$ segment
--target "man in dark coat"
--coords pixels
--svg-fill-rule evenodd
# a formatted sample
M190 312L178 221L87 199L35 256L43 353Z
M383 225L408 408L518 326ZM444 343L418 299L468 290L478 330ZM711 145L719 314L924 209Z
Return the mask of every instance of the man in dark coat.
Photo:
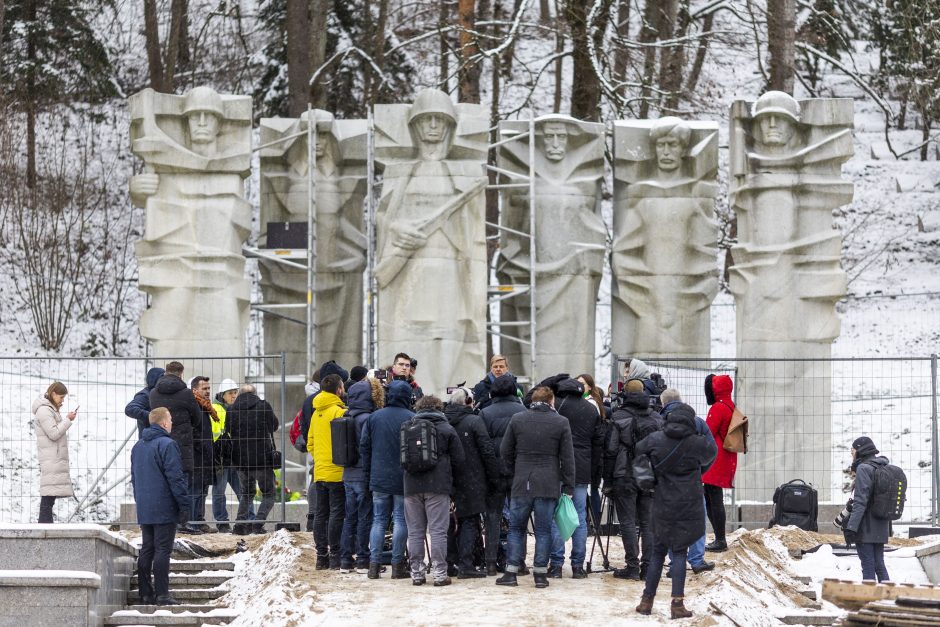
M882 583L890 579L884 560L884 547L891 534L891 521L873 516L869 506L873 496L874 474L877 469L890 463L887 458L879 455L879 451L869 437L863 436L856 439L852 445L853 464L852 469L855 474L853 505L852 511L845 529L846 541L857 544L857 553L861 563L863 580L877 580Z
M159 379L164 375L165 371L163 368L155 367L148 370L145 380L146 384L144 388L138 391L130 402L125 406L125 415L136 420L138 429L138 440L142 436L143 430L149 427L150 398L150 394Z
M205 525L205 502L209 487L213 484L215 476L215 462L213 446L213 422L220 422L217 413L211 402L210 379L204 376L195 376L190 382L190 387L202 414L200 424L193 432L193 468L191 496L193 500L190 521L190 529L204 533L217 533L217 529Z
M604 481L605 490L616 508L625 554L625 568L613 571L615 577L639 581L645 574L652 554L653 541L652 528L652 493L639 490L633 480L632 465L635 455L635 445L646 437L662 428L662 417L650 407L649 397L641 380L633 379L628 381L621 396L619 408L611 416L611 427L605 452ZM640 531L638 542L637 527Z
M275 479L272 460L273 453L276 449L273 436L279 427L279 420L270 404L258 396L254 385L246 384L241 386L239 393L226 416L226 430L232 442L232 464L238 471L239 483L242 491L239 495L239 505L233 532L238 535L263 534L266 517L273 507L275 500ZM256 513L254 522L248 522L248 509L258 488L262 494L262 501Z
M498 377L505 376L513 377L514 385L514 392L520 399L522 396L522 390L515 383L515 378L510 371L508 361L505 356L496 354L490 360L490 370L484 378L473 387L472 394L475 406L477 410L481 411L490 405L493 401L492 387Z
M572 545L570 560L573 579L587 578L583 565L586 555L587 525L587 499L593 477L600 476L605 432L603 422L597 409L583 397L584 386L577 379L567 378L557 383L556 408L558 413L569 420L571 430L575 462L575 485L573 502L579 518L579 524L571 538ZM564 559L565 542L558 532L557 526L552 523L552 550L548 572L548 578L561 578Z
M491 485L486 498L485 533L485 556L487 575L496 576L499 543L504 509L509 493L512 475L500 458L500 445L513 415L526 409L517 393L516 379L508 373L494 379L490 389L491 403L481 410L480 415L488 434L491 439L498 464L499 475L495 484Z
M672 595L671 618L684 618L692 615L684 606L685 565L688 547L705 533L704 499L701 478L703 471L715 460L717 449L713 438L696 432L695 411L688 405L681 403L666 415L663 430L651 434L638 443L635 450L637 456L648 455L657 480L653 501L654 545L642 599L636 610L640 614L650 615L667 553L671 550L673 557L671 564Z
M562 490L570 496L575 490L575 464L571 428L568 420L556 413L554 406L554 395L549 387L539 386L532 391L530 408L513 416L501 444L501 458L513 473L510 503L510 531L508 545L508 561L505 574L496 581L498 585L515 586L517 574L525 559L527 531L530 513L534 512L535 537L536 541L533 574L536 587L543 588L548 586L547 570L551 545L551 529L556 505Z
M386 392L386 406L372 414L367 421L360 440L360 452L365 478L373 495L373 522L370 537L370 558L368 576L371 580L379 578L381 567L380 561L386 532L390 519L395 518L392 539L392 578L408 578L405 550L408 535L404 512L404 491L403 474L400 463L400 436L401 424L412 418L412 387L405 381L396 380L391 382Z
M165 408L157 408L150 413L148 419L149 426L131 450L131 482L133 486L137 517L142 532L142 544L138 559L139 590L142 604L173 605L180 604L169 595L169 567L176 526L187 521L190 509L187 480L183 471L179 445L170 437L173 429L171 413Z
M486 511L487 494L500 480L501 470L491 439L481 418L472 411L473 397L467 388L458 388L452 395L444 410L445 415L460 439L463 448L465 460L463 465L458 468L455 478L454 501L457 520L457 551L458 579L486 577L486 573L477 571L474 566L473 553L480 539L480 514Z

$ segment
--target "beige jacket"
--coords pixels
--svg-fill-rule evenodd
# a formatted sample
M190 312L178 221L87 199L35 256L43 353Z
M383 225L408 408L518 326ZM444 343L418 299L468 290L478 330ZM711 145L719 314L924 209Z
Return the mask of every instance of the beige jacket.
M68 444L66 434L73 422L62 416L53 403L44 396L40 396L32 403L32 411L35 418L34 426L36 431L40 469L40 496L73 496L73 491L69 471Z

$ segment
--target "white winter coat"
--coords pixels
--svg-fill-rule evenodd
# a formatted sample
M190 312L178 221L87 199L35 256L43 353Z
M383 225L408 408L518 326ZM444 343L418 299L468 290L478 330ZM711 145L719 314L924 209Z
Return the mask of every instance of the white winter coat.
M72 496L73 492L69 470L68 443L66 433L74 423L61 415L53 403L43 395L32 403L32 411L35 418L34 425L36 433L40 468L40 496Z

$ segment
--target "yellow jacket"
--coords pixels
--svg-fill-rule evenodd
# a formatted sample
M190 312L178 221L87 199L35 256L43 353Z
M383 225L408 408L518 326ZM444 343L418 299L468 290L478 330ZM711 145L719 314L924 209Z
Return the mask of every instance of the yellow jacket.
M313 398L312 405L314 410L307 439L307 449L314 461L314 481L335 482L341 482L343 478L343 467L336 465L332 463L332 452L331 421L344 415L346 408L341 399L335 394L322 391Z
M224 407L221 403L214 402L212 404L216 412L216 414L219 419L218 421L210 421L211 423L213 441L217 441L223 432L224 432L225 426L226 411Z

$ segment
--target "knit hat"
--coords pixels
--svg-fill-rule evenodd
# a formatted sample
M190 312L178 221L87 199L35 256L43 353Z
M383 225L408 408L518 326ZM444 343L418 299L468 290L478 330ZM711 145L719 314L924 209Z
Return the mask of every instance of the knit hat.
M357 382L363 380L366 376L368 372L367 368L363 366L354 366L350 372L350 381Z
M321 365L319 370L320 374L320 379L321 381L330 374L334 374L338 375L343 383L349 379L349 373L333 360L331 360Z
M628 380L623 390L628 393L641 393L645 390L643 382L641 379L633 378Z
M866 436L861 436L853 441L852 447L856 452L856 458L861 459L870 457L876 455L880 452L873 443L872 439Z

